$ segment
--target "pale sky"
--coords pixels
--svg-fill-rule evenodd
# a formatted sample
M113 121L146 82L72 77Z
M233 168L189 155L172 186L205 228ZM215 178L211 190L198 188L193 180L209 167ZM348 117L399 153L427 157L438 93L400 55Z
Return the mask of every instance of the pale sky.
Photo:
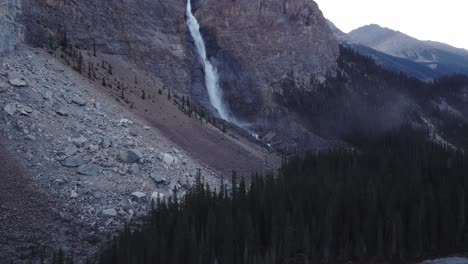
M324 16L333 22L338 28L347 33L352 30L359 27L370 24L378 24L382 26L397 30L421 40L430 40L442 42L460 48L468 49L468 0L315 0L324 14Z

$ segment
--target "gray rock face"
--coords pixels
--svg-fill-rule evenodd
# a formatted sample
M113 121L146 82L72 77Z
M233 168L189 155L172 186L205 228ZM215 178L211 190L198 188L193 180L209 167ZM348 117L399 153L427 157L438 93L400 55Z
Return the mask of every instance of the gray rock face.
M16 22L18 14L20 13L20 1L16 0L2 0L0 3L0 53L12 51L17 43L21 40L22 36L22 28L20 24Z
M271 84L286 78L293 78L298 84L309 83L311 79L319 78L330 72L334 72L339 51L337 42L333 37L317 5L312 0L263 0L259 2L248 0L192 0L195 14L199 20L205 40L209 57L213 57L214 63L218 68L225 98L234 112L242 117L251 118L259 112L274 105ZM202 68L198 61L185 20L186 1L176 0L159 1L143 0L138 2L114 0L104 1L93 0L87 1L64 2L35 0L23 0L23 18L27 42L37 45L58 45L65 37L82 48L91 50L95 42L97 51L125 56L146 68L172 89L188 91L201 102L207 102L207 97ZM72 17L80 19L68 19Z
M194 6L195 14L201 25L203 34L207 44L207 51L209 55L214 57L219 67L221 85L225 87L225 96L234 112L249 116L254 114L263 107L268 108L273 105L271 84L284 79L289 78L300 84L307 84L312 80L334 72L339 51L337 43L316 3L310 0L264 0L260 1L242 0L233 1L229 0L206 0L196 1Z
M84 164L86 162L82 159L84 158L80 155L76 155L69 157L62 161L61 163L63 166L70 167L78 167Z
M159 1L149 0L143 0L138 2L117 0L62 1L22 0L23 13L21 18L24 23L26 39L29 43L40 46L58 45L67 35L67 39L83 48L91 50L95 41L97 52L108 53L127 56L132 60L142 65L147 65L151 72L162 79L166 83L172 83L176 87L186 87L189 80L189 58L186 45L186 31L184 15L185 7L184 1L174 0Z
M277 93L276 84L285 80L292 81L293 90L303 91L314 79L322 80L326 74L335 72L339 50L338 45L326 23L317 5L311 0L262 0L258 1L244 0L193 0L194 13L201 25L201 31L207 46L207 53L218 70L225 100L236 115L243 121L258 121L263 128L272 116L279 116L283 119L290 118L287 109L281 108L274 98ZM151 0L142 0L138 2L114 0L63 1L22 0L22 13L19 19L25 29L25 39L31 45L56 48L65 39L83 49L92 50L94 45L99 55L103 53L117 55L124 60L130 60L146 70L165 88L189 92L201 102L207 102L203 71L187 28L185 17L186 1L176 0L157 1ZM57 115L78 117L78 113L69 109L68 111L57 111ZM121 158L124 163L135 163L140 158L134 159L125 154Z

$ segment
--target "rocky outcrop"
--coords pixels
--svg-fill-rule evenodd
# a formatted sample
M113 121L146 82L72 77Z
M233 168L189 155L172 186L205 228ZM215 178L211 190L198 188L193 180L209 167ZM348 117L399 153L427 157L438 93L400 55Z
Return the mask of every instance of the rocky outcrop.
M67 41L85 49L92 50L96 46L97 52L122 55L129 58L140 66L149 70L155 77L159 77L170 88L184 90L189 82L191 59L190 54L187 50L186 39L186 31L183 2L174 0L166 1L145 0L141 1L119 0L98 1L32 0L23 0L23 13L22 20L26 30L26 40L35 46L54 47Z
M4 0L0 2L0 53L13 50L15 46L22 38L22 28L19 23L16 22L18 14L19 14L21 9L21 5L19 0Z
M237 1L226 0L218 1L207 0L201 1L194 0L195 14L200 21L202 32L207 43L208 52L218 67L225 96L233 111L244 117L249 117L261 110L263 106L272 106L272 101L270 84L288 76L293 76L298 83L308 83L312 79L320 78L335 70L338 46L326 24L321 12L312 0L256 1L241 0ZM91 50L96 46L98 52L124 55L136 62L142 67L149 69L155 77L159 77L167 87L181 91L188 91L195 97L202 101L207 98L203 82L202 68L198 65L185 22L185 1L160 1L144 0L139 2L114 0L104 1L23 0L24 13L22 18L26 31L26 38L29 43L40 46L50 47L67 42L72 42L82 48Z
M324 18L316 3L311 0L263 0L259 1L243 0L199 0L194 3L195 15L200 22L207 46L208 52L218 64L225 94L234 112L247 115L255 113L259 110L265 110L273 105L271 84L283 79L290 78L297 82L298 87L306 87L311 80L320 79L329 74L333 74L339 53L338 44L328 27Z
M339 53L338 45L316 3L311 0L263 0L259 1L241 0L192 0L194 13L201 25L201 31L206 43L208 55L218 70L225 100L234 114L243 122L260 124L263 130L270 130L272 123L287 124L291 116L287 109L280 108L275 98L279 92L276 84L288 80L297 91L307 90L312 82L324 80L325 76L334 74ZM96 48L98 55L120 55L123 60L135 63L136 68L144 69L155 82L166 88L191 94L192 98L200 102L209 110L208 98L204 82L203 68L194 49L193 40L188 32L185 17L186 0L169 0L165 1L143 0L138 2L127 0L91 1L37 0L22 0L22 13L21 19L27 42L35 46L54 48L65 44L77 46L92 53ZM70 114L59 107L56 113L64 117ZM135 74L135 84L128 89L136 89L138 81ZM304 127L299 122L290 127ZM135 73L127 72L129 76ZM284 129L276 126L278 130Z

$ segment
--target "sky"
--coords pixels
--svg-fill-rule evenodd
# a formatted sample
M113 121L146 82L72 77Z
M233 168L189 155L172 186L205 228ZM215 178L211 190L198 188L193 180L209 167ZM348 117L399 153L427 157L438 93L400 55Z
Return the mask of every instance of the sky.
M365 25L371 24L375 24L397 30L421 40L430 40L442 42L460 48L468 49L468 0L315 0L324 14L324 16L333 22L338 28L347 33L352 30Z

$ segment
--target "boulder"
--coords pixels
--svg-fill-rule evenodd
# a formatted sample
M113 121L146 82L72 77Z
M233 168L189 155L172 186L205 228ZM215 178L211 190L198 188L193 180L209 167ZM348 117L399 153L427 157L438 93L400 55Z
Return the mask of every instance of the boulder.
M167 153L163 153L162 159L166 164L171 165L175 162L175 158L171 155Z
M44 100L48 100L47 101L52 99L52 93L49 91L45 91L42 96Z
M69 112L65 109L63 108L61 108L56 111L57 115L65 117L68 117L69 116Z
M76 155L69 157L62 161L61 163L63 166L70 167L78 167L84 164L86 162L82 159L84 158L80 155Z
M161 184L166 182L166 177L159 174L153 173L150 176L150 178L154 180L156 184Z
M113 177L113 172L109 170L104 170L103 173L104 176L107 177Z
M88 150L91 152L95 152L99 150L99 146L95 144L91 144L88 146Z
M11 79L10 78L9 83L12 85L16 87L24 87L28 84L26 82L20 79Z
M81 137L75 138L74 138L71 140L74 145L75 143L75 146L80 148L83 147L88 140L88 139L81 135L79 136Z
M135 164L132 164L128 170L128 172L132 175L138 175L140 172L140 165L137 163L133 163Z
M2 82L0 82L0 93L3 93L7 91L8 89L8 85Z
M84 106L86 105L86 101L82 98L78 96L76 96L72 98L72 102L79 106Z
M111 147L112 143L110 138L106 137L104 139L103 137L101 144L102 148L107 149Z
M134 149L130 150L124 151L121 151L119 156L120 160L124 163L136 163L143 157L142 153L138 150Z
M70 196L70 198L77 198L78 197L78 193L74 190L72 190Z
M97 176L99 172L99 168L97 165L91 164L86 164L78 167L77 172L82 175L89 176Z
M74 144L70 144L65 147L64 152L66 156L70 156L73 155L77 153L77 149L75 145Z
M34 141L36 140L36 137L33 135L30 134L25 137L27 140Z
M8 115L12 116L16 113L17 109L16 105L14 104L8 104L6 105L5 105L3 109Z
M108 217L113 217L117 216L117 211L113 208L109 208L111 209L106 209L102 211L102 215Z
M142 192L133 192L131 195L136 198L139 199L146 197L146 194Z
M27 106L21 105L20 107L19 105L19 110L22 115L27 115L31 114L34 110L29 106Z

